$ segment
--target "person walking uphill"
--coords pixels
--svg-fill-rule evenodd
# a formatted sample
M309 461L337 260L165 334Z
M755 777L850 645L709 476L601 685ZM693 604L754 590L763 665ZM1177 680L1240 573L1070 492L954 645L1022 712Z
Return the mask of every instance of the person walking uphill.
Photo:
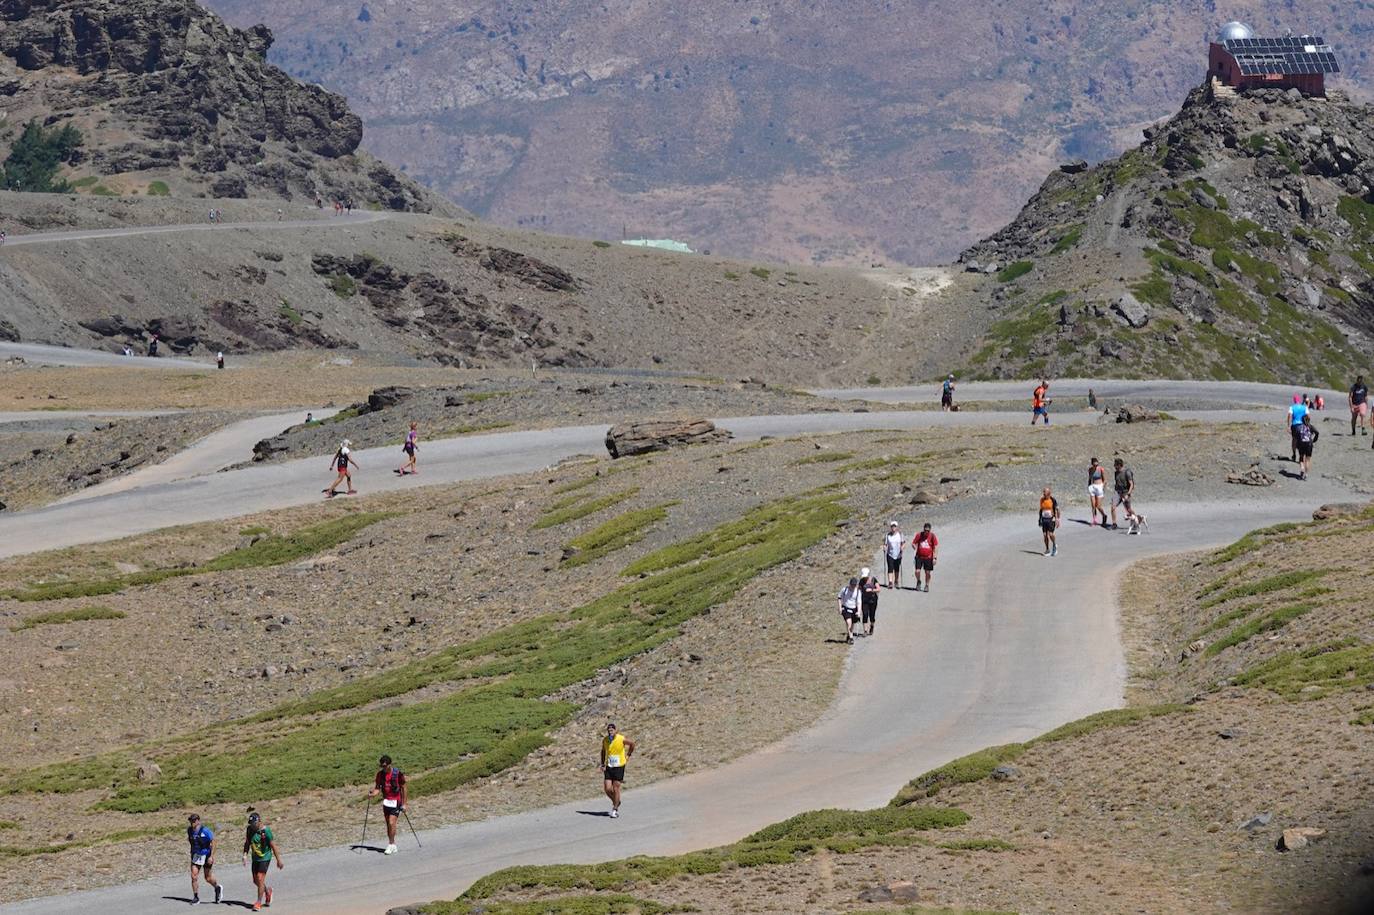
M1048 411L1049 400L1048 395L1049 382L1042 379L1040 383L1034 390L1032 396L1032 405L1033 411L1031 425L1035 425L1037 419L1043 417L1044 425L1049 425L1050 421Z
M273 897L273 891L267 884L267 874L274 859L279 870L285 867L280 851L275 844L275 838L271 829L262 819L260 814L249 807L247 830L243 848L243 860L246 865L251 862L251 871L256 890L256 900L252 908L258 912L265 906L270 907Z
M402 476L417 473L418 424L414 420L410 424L406 439L403 445L403 451L407 457L406 463L396 471Z
M1088 492L1090 500L1091 525L1097 525L1099 514L1104 529L1115 529L1115 524L1109 525L1107 512L1104 506L1106 471L1097 458L1093 457L1090 462L1088 473Z
M1290 433L1291 455L1291 462L1298 463L1298 428L1302 423L1303 418L1308 414L1309 409L1303 402L1301 395L1294 393L1292 405L1287 412L1287 419Z
M383 755L379 761L379 770L376 775L374 787L368 794L369 799L380 794L388 840L384 854L391 855L397 853L396 835L399 818L404 812L408 797L405 774L393 765L389 755Z
M922 591L921 578L923 572L925 582L924 591L929 594L930 588L930 582L937 559L939 540L933 532L931 523L925 523L922 531L916 535L912 542L914 553L914 569L916 581L916 591Z
M1311 424L1311 414L1304 414L1301 422L1295 429L1295 436L1297 440L1297 449L1301 467L1300 480L1307 480L1311 468L1314 445L1319 438L1319 431Z
M864 627L864 635L869 636L874 634L876 623L876 615L881 586L877 577L872 575L869 567L864 567L860 574L859 585L861 596L861 621Z
M853 644L853 631L855 623L860 619L860 607L862 596L859 578L851 578L846 586L841 589L838 595L839 611L846 628L846 644Z
M886 564L886 587L891 588L900 587L904 540L897 521L893 520L889 525L889 530L885 537L884 544L884 552Z
M950 374L944 382L942 386L941 403L942 411L947 412L951 411L953 407L953 399L955 387L955 374Z
M1045 548L1044 553L1045 557L1057 556L1057 530L1060 524L1061 517L1058 502L1053 496L1050 487L1044 487L1038 507L1038 523L1042 533Z
M1351 437L1355 436L1357 421L1360 428L1360 435L1368 436L1368 419L1370 407L1368 401L1368 388L1365 383L1364 376L1360 375L1355 380L1348 394L1348 401L1351 417Z
M213 875L215 840L212 830L202 825L199 814L191 814L188 818L187 838L190 845L192 904L197 906L200 902L199 893L199 878L202 872L206 882L214 889L214 903L220 903L223 896L223 887Z
M614 723L608 723L605 736L601 745L601 766L604 781L603 790L612 803L610 818L618 818L621 804L626 765L636 748L636 744L619 733Z
M1134 515L1132 500L1135 489L1135 481L1133 471L1126 467L1123 458L1114 458L1114 479L1115 499L1111 506L1111 526L1114 531L1117 527L1117 506L1123 507L1125 518L1129 523L1133 521Z
M361 469L351 457L351 441L345 438L331 461L331 469L336 470L337 475L335 481L324 491L329 498L337 495L337 487L342 483L346 482L348 495L357 494L352 484L350 467Z

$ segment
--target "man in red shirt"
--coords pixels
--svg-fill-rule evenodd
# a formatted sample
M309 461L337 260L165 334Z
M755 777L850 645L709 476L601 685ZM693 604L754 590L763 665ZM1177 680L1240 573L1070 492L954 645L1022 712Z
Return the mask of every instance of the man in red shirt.
M398 819L404 810L407 799L406 777L400 769L392 765L392 761L388 754L379 759L379 770L376 776L374 787L369 793L368 798L381 794L383 810L388 838L388 845L385 851L387 855L395 854L397 850L395 839Z
M930 589L930 580L937 560L938 544L938 538L933 534L931 523L925 523L923 529L913 540L915 570L916 574L916 590L921 591L921 579L923 571L925 584L924 591L928 593Z

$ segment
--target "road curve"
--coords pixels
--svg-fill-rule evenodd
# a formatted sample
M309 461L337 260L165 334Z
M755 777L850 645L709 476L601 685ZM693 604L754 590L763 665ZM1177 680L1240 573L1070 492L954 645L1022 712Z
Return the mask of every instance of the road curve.
M1056 379L1051 382L1050 398L1086 398L1089 389L1093 390L1101 404L1123 405L1133 400L1169 400L1226 405L1241 404L1282 407L1290 403L1293 393L1323 394L1330 409L1345 403L1346 393L1309 387L1252 382L1205 382L1178 380L1148 380ZM869 387L814 390L814 395L844 400L863 400L880 403L940 402L940 381L928 384L897 387ZM998 381L994 382L959 382L956 387L956 402L990 401L1025 401L1029 413L1030 394L1036 383L1029 381Z
M152 484L0 517L0 558L43 550L111 540L175 525L217 520L319 501L322 488L334 479L324 456ZM407 489L422 485L488 478L541 470L576 454L604 454L605 424L481 435L429 441L422 446L419 478L402 478L390 472L399 460L397 447L381 447L358 452L355 482L363 494ZM1025 421L1020 414L977 412L947 414L930 411L838 412L727 418L715 421L741 440L879 429L981 428ZM1180 415L1213 421L1254 420L1249 411L1213 411ZM1057 418L1061 424L1089 424L1099 421L1095 415L1081 412Z
M280 906L305 915L379 915L391 906L459 895L474 879L503 867L524 863L585 863L637 854L671 854L728 842L793 814L822 807L868 808L884 804L910 777L981 747L1026 739L1066 722L1122 703L1124 675L1113 584L1124 567L1143 557L1219 545L1259 525L1303 516L1310 504L1273 501L1226 507L1198 504L1153 506L1154 534L1134 537L1066 524L1059 558L1041 557L1034 516L1020 515L942 528L942 559L932 594L883 591L877 637L856 643L835 703L819 722L801 733L716 769L635 789L632 774L621 819L606 819L594 768L587 767L586 801L422 833L422 850L407 835L395 857L343 846L293 854L288 824L279 823L278 840L288 852L286 870L272 875ZM56 915L80 911L151 913L181 911L187 897L187 876L179 872L127 885L3 906L0 913ZM226 850L226 900L250 899L250 882ZM424 824L423 801L411 807L418 825ZM832 612L823 601L816 612Z
M360 211L347 215L307 219L230 223L215 223L203 222L165 225L69 230L9 235L0 252L15 247L82 241L95 241L105 239L191 232L276 231L285 230L313 230L355 226L390 219L390 212Z

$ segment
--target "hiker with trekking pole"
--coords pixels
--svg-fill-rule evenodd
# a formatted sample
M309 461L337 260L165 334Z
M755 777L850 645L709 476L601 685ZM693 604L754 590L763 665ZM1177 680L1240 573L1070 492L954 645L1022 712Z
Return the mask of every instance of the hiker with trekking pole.
M389 855L397 853L396 836L398 819L403 815L417 842L417 847L422 847L405 808L408 798L405 774L397 767L393 765L389 755L383 755L379 761L379 769L376 775L373 788L367 796L369 806L372 798L380 794L388 841L384 854ZM364 838L366 834L367 815L365 811Z

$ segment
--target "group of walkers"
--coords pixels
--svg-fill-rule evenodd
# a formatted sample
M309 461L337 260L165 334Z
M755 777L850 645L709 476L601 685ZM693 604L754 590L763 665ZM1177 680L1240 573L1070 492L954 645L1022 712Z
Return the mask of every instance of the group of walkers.
M254 808L250 807L242 850L243 865L249 867L256 894L255 901L251 907L254 912L271 905L273 892L267 881L267 875L274 860L278 869L284 869L284 862L276 843L273 831ZM202 876L213 891L215 904L224 901L224 886L215 874L215 856L218 842L213 831L204 825L199 814L193 813L188 816L187 837L190 849L191 904L200 905L200 880Z
M333 207L335 216L351 214L355 207L354 200L350 197L349 198L337 199L333 200Z
M322 491L328 497L337 496L340 485L346 486L345 494L354 496L357 492L353 485L352 471L361 467L353 457L351 440L344 438L331 459L330 469L337 474L333 483ZM418 422L412 421L401 449L406 458L394 472L401 476L418 474ZM313 414L307 414L305 425L315 424Z
M846 629L845 642L852 645L854 639L854 628L857 623L862 626L862 635L871 637L875 633L878 602L881 589L901 589L906 540L898 521L892 520L883 542L886 577L882 582L866 567L862 568L858 577L851 578L838 594L839 610ZM911 541L916 591L929 592L931 580L938 557L939 540L927 522ZM921 580L924 573L924 588Z

